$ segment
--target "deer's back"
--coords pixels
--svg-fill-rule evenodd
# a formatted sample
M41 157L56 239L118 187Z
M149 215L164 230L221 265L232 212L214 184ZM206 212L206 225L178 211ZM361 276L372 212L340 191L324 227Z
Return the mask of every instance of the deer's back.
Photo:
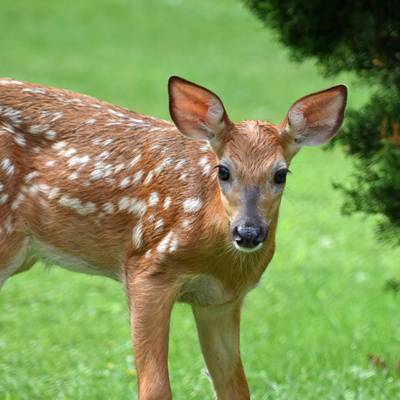
M4 79L0 81L0 141L2 152L0 171L0 217L2 225L0 233L4 240L16 230L31 236L35 247L57 262L57 257L71 258L70 262L76 264L78 259L84 264L98 268L118 268L129 253L146 254L150 257L162 253L174 252L179 246L183 247L190 239L184 232L191 231L201 218L208 195L216 190L215 169L216 160L208 145L186 139L170 123L123 109L89 97L63 90Z

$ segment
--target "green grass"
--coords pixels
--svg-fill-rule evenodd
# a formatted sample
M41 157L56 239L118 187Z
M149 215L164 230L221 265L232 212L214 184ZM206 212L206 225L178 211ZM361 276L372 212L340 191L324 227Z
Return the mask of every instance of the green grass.
M349 178L351 163L338 151L330 152L307 148L296 158L282 205L277 252L259 287L248 296L243 313L242 354L254 399L396 399L400 397L400 377L394 368L400 357L400 337L399 296L383 290L386 279L399 277L400 252L377 243L373 236L373 221L340 215L341 194L332 189L332 181L341 182ZM313 64L291 64L285 51L239 1L153 0L140 1L106 0L71 2L20 0L2 3L0 17L0 75L50 84L88 93L142 112L167 118L166 82L169 75L178 74L212 88L223 98L232 120L259 118L277 122L282 119L290 104L300 96L338 82L321 78ZM48 271L38 266L32 270L9 280L0 295L0 399L131 399L136 387L131 349L126 299L118 284L106 279L75 274L55 268ZM170 360L171 380L176 399L213 399L209 383L204 371L192 318L189 307L178 304L173 315ZM350 105L360 105L365 100L365 89L358 89L346 75L340 81L350 85ZM368 362L367 353L379 354L388 364L388 370L381 370Z

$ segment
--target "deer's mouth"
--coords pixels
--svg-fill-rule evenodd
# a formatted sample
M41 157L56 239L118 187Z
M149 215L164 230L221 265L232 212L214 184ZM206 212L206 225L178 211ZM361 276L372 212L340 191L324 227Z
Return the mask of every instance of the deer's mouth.
M231 232L233 244L236 250L245 253L252 253L260 250L264 243L267 237L268 231L268 226L264 223L251 223L247 221L243 223L235 224Z
M244 253L252 253L257 251L260 250L263 245L263 243L262 242L258 244L254 247L245 247L241 246L235 241L233 241L234 246L236 249L237 250Z

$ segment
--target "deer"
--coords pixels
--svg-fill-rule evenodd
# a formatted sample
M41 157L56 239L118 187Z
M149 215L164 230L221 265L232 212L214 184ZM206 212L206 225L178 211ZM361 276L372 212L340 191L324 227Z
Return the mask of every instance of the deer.
M121 283L127 294L137 377L138 399L143 400L172 399L168 368L169 328L172 309L176 302L185 302L192 308L201 348L216 397L220 400L241 400L251 398L240 354L240 325L241 309L246 295L257 285L273 256L280 204L291 161L302 146L315 146L325 144L336 135L343 122L347 98L347 86L339 85L303 97L293 103L283 121L278 125L260 120L231 121L220 98L209 89L173 75L168 82L170 122L128 110L82 94L9 78L0 80L0 286L11 276L31 268L38 260L74 271L109 277Z

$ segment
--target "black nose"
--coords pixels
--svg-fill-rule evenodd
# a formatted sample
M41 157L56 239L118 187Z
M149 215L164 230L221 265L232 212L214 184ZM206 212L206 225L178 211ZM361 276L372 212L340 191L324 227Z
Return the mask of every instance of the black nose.
M254 248L265 240L267 233L267 229L260 226L258 227L241 225L234 227L232 234L233 234L233 239L239 246L249 248Z

